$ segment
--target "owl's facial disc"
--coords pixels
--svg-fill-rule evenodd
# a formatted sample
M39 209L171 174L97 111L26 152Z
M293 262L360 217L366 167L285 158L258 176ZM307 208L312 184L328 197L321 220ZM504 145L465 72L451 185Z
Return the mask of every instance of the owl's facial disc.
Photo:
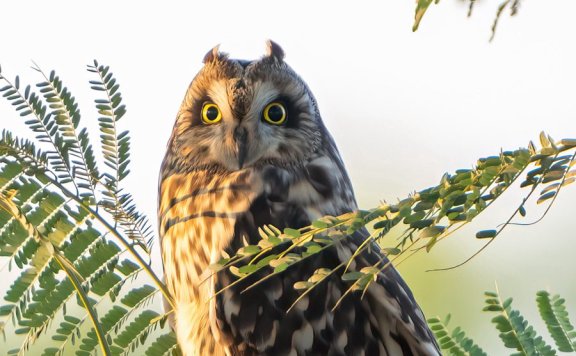
M231 171L259 166L270 165L285 167L305 165L321 146L325 130L316 108L314 98L306 85L283 60L283 56L273 53L254 61L242 61L231 59L215 50L205 60L205 65L192 82L180 110L171 141L171 151L174 156L172 165L189 169L204 169L210 167Z

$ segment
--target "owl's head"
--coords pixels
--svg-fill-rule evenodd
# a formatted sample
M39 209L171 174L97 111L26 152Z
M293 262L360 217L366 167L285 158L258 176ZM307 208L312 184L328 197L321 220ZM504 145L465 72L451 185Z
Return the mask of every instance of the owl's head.
M244 168L268 165L286 167L302 165L321 148L325 132L314 98L304 81L284 62L284 52L275 42L267 41L267 53L261 59L252 61L231 59L216 47L206 54L203 67L190 84L180 109L169 144L166 164L177 170L212 169L232 171Z

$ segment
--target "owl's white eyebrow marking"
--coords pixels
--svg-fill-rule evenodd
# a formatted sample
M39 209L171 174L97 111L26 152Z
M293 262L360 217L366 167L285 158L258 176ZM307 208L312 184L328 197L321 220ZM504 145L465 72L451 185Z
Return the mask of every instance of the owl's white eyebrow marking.
M254 92L252 101L246 117L260 117L260 113L264 108L268 104L273 100L277 98L280 93L277 89L272 83L268 82L257 81L253 84Z
M219 80L214 83L208 87L207 92L209 97L217 104L221 111L224 119L233 120L233 115L230 103L226 82L225 80Z

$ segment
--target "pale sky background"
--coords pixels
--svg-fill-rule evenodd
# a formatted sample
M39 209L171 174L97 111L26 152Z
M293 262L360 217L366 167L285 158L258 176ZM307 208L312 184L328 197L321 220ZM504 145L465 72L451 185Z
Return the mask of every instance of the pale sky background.
M466 18L467 7L457 0L445 0L429 9L417 33L411 31L415 1L291 1L153 2L77 2L4 2L0 15L0 62L5 77L20 74L24 83L36 83L41 79L30 67L32 59L47 72L54 68L84 109L83 124L96 128L96 118L91 110L94 96L86 82L92 78L85 68L94 58L111 67L120 83L128 113L119 124L132 132L132 174L124 183L154 224L158 170L174 119L187 86L201 65L204 54L217 43L234 58L255 58L263 55L265 39L271 38L284 48L287 62L307 81L318 101L325 122L335 138L351 176L361 208L375 207L380 201L406 197L408 193L436 184L444 172L471 167L479 157L496 154L501 149L524 147L543 130L557 139L576 136L576 85L575 2L567 0L547 1L524 1L517 17L502 16L495 40L489 44L490 27L499 1L479 1L472 18ZM497 354L502 350L492 326L487 331L473 330L475 325L489 326L490 316L482 313L483 291L493 289L496 280L503 295L515 297L516 304L535 325L540 326L534 301L536 290L548 288L565 296L576 321L575 227L574 208L576 186L568 186L549 214L538 226L509 228L490 248L464 267L446 273L424 273L426 269L457 264L480 246L473 236L477 230L492 228L507 218L526 192L517 189L461 233L433 250L431 254L403 265L401 269L428 316L453 314L453 321L467 328L486 350ZM0 101L0 126L31 137L8 103ZM538 216L535 202L527 205L530 221Z

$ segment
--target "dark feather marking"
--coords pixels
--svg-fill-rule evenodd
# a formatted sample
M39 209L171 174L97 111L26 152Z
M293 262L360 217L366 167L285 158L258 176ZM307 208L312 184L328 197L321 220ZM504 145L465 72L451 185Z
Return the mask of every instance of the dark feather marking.
M292 149L291 147L284 143L282 143L278 145L277 149L278 155L282 157L289 156Z
M244 70L251 64L255 62L254 60L250 60L236 59L236 61Z
M402 350L404 356L412 356L413 354L411 349L406 340L398 335L392 332L389 332L390 336L398 343Z
M270 167L270 168L264 170L263 176L263 180L266 185L266 194L267 200L274 203L283 202L287 201L289 190L289 184L284 170Z
M336 185L332 178L334 177L327 172L326 172L325 168L317 165L309 164L311 165L306 166L306 174L309 181L314 188L322 197L326 199L331 197L333 193L333 187Z
M373 339L371 339L367 344L364 349L365 351L365 355L377 355L379 354L379 350L378 343ZM407 356L410 354L405 354L402 356Z
M176 218L168 219L164 225L164 234L172 227L177 224L182 223L194 219L205 217L214 218L231 219L235 219L240 213L223 213L211 211L204 211L206 212L192 214L184 217L180 217Z
M202 108L205 103L210 103L214 101L207 95L209 94L203 93L204 94L193 101L191 106L188 110L189 116L185 119L187 119L188 129L198 126L204 125L201 116Z

